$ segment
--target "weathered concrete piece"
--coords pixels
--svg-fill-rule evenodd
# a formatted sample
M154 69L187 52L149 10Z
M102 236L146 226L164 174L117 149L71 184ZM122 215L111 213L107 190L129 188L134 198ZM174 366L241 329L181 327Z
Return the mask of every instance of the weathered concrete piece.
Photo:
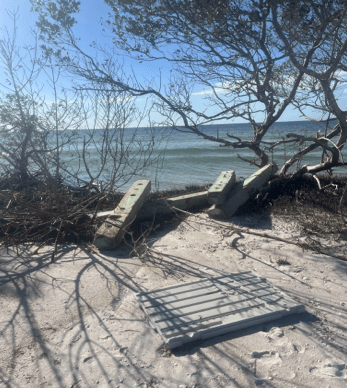
M152 326L163 338L169 348L174 348L191 341L209 338L262 323L275 320L289 314L305 312L305 306L296 302L266 280L249 271L214 277L154 290L137 294L137 300L140 306L147 315Z
M224 204L228 195L230 191L235 185L236 180L236 176L235 171L223 171L208 191L208 203L211 204L220 205Z
M156 214L169 214L175 211L173 207L183 210L186 210L193 207L208 205L207 196L208 198L208 191L203 191L201 192L174 197L172 197L156 201L146 201L138 212L137 217L138 219L149 218L153 217ZM105 218L112 214L112 211L106 211L104 212L99 212L97 215L98 218Z
M148 200L142 207L137 216L139 218L148 218L152 217L156 214L169 214L177 211L173 208L177 208L182 210L186 210L190 208L201 206L208 205L207 197L208 195L208 191L201 192L179 196L169 198L157 201L149 202Z
M111 250L118 246L121 242L126 229L131 223L142 206L149 194L151 189L151 184L150 180L140 180L135 182L127 192L115 210L110 213L106 220L97 231L95 236L94 245L101 250Z
M241 184L236 186L230 193L228 198L224 204L220 206L214 206L209 209L208 213L211 218L228 218L232 216L238 209L242 205L251 197L253 193L264 185L277 170L277 166L274 164L269 164L260 169L249 177Z

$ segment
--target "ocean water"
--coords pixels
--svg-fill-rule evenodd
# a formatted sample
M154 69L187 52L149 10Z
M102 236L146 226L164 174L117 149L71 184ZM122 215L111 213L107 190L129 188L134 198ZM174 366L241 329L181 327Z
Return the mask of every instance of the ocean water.
M239 159L237 153L247 159L252 159L256 156L248 149L235 149L231 147L221 147L216 143L206 140L191 133L186 133L175 131L169 128L161 128L153 132L159 138L152 155L152 159L159 158L157 162L129 179L121 179L115 185L125 191L135 181L139 179L150 179L152 183L152 190L159 190L179 188L192 184L204 184L213 183L220 173L225 170L235 170L237 178L245 178L257 170L255 166ZM269 142L282 140L289 133L294 133L314 136L318 129L323 135L327 124L302 121L276 123L270 130L264 140ZM252 127L248 124L226 124L224 125L212 125L202 127L205 133L209 135L227 139L229 134L236 136L244 140L251 140L253 135ZM298 152L298 145L283 145L276 148L270 159L275 162L280 169L286 159ZM100 158L96 151L100 144L94 138L94 143L88 145L88 151L85 156L91 170L97 172L100 165ZM80 179L88 181L89 177L85 170L78 161L71 157L72 153L70 149L65 151L63 158L70 161L71 171L76 170ZM292 167L290 171L295 171L300 165L307 164L319 163L322 155L322 150L310 154ZM126 149L128 157L132 159L133 164L140 162L144 155L138 153L138 148L135 143ZM136 139L143 144L149 141L153 133L149 134L148 129L141 128L137 130ZM133 129L127 129L124 133L123 141L126 145L135 133ZM108 180L107 174L101 174L95 182L103 184ZM334 170L339 174L346 174L346 168L342 167ZM78 150L84 145L81 139ZM122 171L124 173L130 169Z

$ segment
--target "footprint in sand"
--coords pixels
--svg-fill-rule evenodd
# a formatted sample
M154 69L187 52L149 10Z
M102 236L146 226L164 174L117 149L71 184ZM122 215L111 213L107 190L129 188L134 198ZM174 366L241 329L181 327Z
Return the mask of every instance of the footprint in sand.
M282 364L282 360L279 353L275 351L265 351L261 352L253 352L251 356L255 359L254 362L254 368L255 368L254 372L256 377L262 379L267 378L272 375L272 372L276 369Z
M347 379L347 368L346 364L335 362L337 363L331 362L333 363L328 363L320 367L313 367L309 369L310 373L320 377L330 378L333 377L337 377Z
M305 352L305 348L292 342L287 338L286 337L284 332L283 329L276 327L272 327L271 329L263 333L263 335L267 338L268 342L272 343L275 347L275 343L280 352L286 351L292 353L303 353Z

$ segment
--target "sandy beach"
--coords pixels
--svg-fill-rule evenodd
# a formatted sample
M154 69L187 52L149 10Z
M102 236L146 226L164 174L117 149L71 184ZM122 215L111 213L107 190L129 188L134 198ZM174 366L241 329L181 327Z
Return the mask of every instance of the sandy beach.
M305 241L305 234L290 218L271 216L267 213L232 218L226 222L211 221L205 213L198 213L180 221L174 220L161 224L147 242L150 249L147 256L141 259L130 255L130 248L124 244L112 252L98 252L71 245L60 247L54 264L50 262L50 250L32 257L24 246L19 256L13 251L2 251L0 258L0 387L57 387L61 388L112 387L260 387L292 388L297 387L334 388L345 387L347 382L347 263L325 255L319 254L270 238L274 236L294 241ZM206 340L194 342L170 351L165 346L161 337L153 330L135 298L136 293L216 275L253 270L301 304L305 304L306 312ZM346 255L344 241L327 241L333 254ZM268 238L246 233L232 232L231 225L249 228L253 231L269 234Z

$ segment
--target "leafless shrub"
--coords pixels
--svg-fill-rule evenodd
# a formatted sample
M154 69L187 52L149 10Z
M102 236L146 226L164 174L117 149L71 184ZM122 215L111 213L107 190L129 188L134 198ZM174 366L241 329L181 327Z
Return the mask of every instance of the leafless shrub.
M147 111L140 112L134 105L134 101L126 92L110 90L94 82L76 92L72 83L70 90L60 86L61 69L54 66L49 58L37 60L38 45L23 49L16 46L16 24L19 16L16 12L11 15L14 23L13 32L6 30L0 42L0 62L3 82L0 101L0 243L5 246L27 242L43 242L56 244L70 238L79 239L84 233L86 240L91 239L91 223L96 222L95 217L91 219L86 214L92 210L96 211L106 197L112 195L135 176L160 159L160 154L153 155L157 145L154 132L144 137L140 129L127 127L139 124ZM50 92L48 98L42 91L40 83L44 79ZM113 67L114 75L119 69Z
M94 52L83 50L74 34L74 26L77 21L74 16L79 10L79 2L69 3L69 7L53 0L49 2L33 2L35 11L39 13L40 36L44 40L47 55L63 64L69 72L88 81L93 80L116 91L125 91L135 97L150 96L154 102L153 109L163 117L163 124L184 132L189 132L225 147L253 151L255 158L248 158L240 153L239 158L259 167L268 164L274 149L282 146L299 145L299 149L285 160L281 169L281 174L287 174L290 167L299 163L299 174L314 173L345 165L342 154L347 138L347 112L338 91L345 81L344 76L347 69L347 3L339 0L269 1L247 0L240 2L214 1L157 1L129 2L124 0L108 1L110 13L102 28L108 31L111 41L108 47L93 46ZM104 64L114 63L116 50L121 50L138 61L164 61L173 65L165 83L160 79L140 82L131 71L122 79L114 76ZM306 119L327 122L325 133L316 133L312 135L292 134L277 142L269 137L269 130L290 107L294 107ZM204 125L244 119L253 128L253 138L246 141L230 133L226 137L212 136L205 130ZM318 150L322 152L321 162L311 165L300 165L304 156ZM196 106L193 99L198 93L206 103Z

